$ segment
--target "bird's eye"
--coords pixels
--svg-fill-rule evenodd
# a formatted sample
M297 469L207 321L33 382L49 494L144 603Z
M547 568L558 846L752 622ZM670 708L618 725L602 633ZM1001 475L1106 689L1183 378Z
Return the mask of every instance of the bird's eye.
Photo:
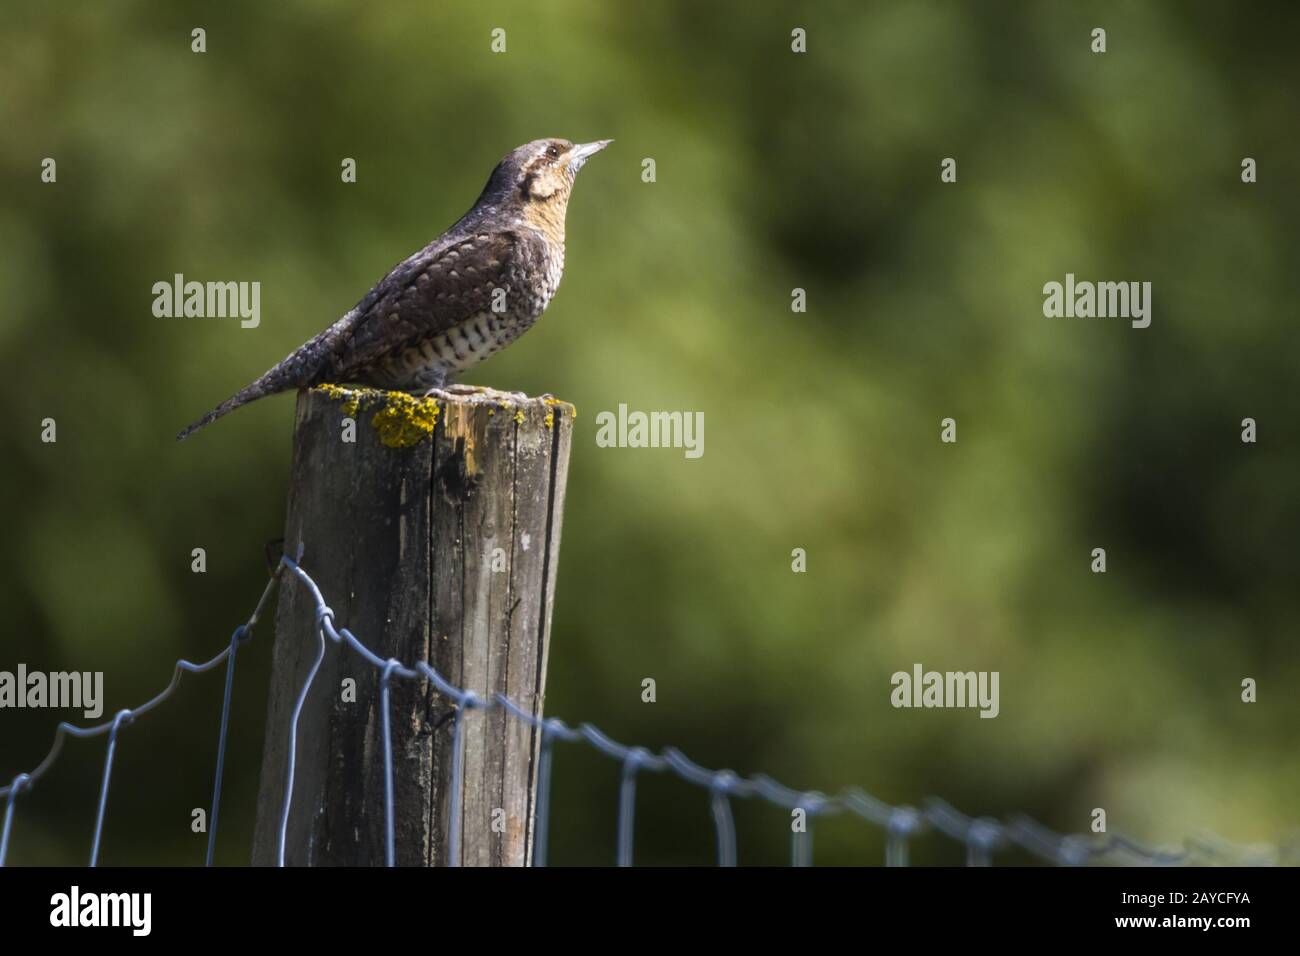
M549 145L546 151L547 156L552 159L557 159L561 153L556 145Z

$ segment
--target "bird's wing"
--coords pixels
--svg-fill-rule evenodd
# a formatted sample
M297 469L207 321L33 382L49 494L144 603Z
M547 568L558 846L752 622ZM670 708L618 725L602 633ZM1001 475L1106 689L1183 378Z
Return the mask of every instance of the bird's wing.
M365 369L385 357L463 323L478 314L492 309L493 289L504 288L507 296L516 294L519 277L543 266L541 239L526 230L470 233L451 241L440 240L398 264L349 314L328 331L334 333L328 374L341 378Z

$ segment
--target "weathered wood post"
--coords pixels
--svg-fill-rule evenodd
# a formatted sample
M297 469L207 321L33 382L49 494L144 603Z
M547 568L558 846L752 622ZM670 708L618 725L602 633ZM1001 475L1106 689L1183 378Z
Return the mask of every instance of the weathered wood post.
M534 714L541 714L565 486L574 412L566 403L488 391L449 403L388 392L324 387L299 394L285 548L291 554L303 544L302 568L319 584L340 628L346 627L380 657L428 663L454 684L487 698L500 691ZM297 761L285 853L287 865L383 865L385 825L379 672L348 648L330 643L299 722ZM498 710L472 710L465 716L459 864L468 865L526 865L531 859L539 737L530 726ZM446 865L447 861L454 708L427 680L393 680L390 685L397 865ZM275 864L292 707L317 648L313 603L302 584L287 575L281 587L252 862Z

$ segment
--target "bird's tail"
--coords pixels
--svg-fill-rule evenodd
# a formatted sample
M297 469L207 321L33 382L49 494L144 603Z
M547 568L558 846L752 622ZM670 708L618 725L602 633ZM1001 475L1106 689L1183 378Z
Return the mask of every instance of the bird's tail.
M269 371L206 414L182 430L177 437L178 443L218 419L240 407L264 397L298 387L298 376L282 364Z

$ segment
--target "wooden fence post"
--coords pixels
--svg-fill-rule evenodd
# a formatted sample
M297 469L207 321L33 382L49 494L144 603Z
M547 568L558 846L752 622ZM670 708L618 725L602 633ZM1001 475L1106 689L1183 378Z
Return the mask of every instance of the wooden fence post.
M428 663L452 683L488 699L500 691L537 716L541 714L564 496L574 410L566 403L488 391L449 403L386 392L323 387L299 393L284 549L292 555L302 543L302 568L318 582L340 628L346 627L380 657ZM327 642L326 654L299 721L294 787L284 852L287 865L383 865L385 840L379 672L348 648ZM531 860L539 735L529 725L498 710L466 713L458 863L465 865L525 865ZM397 865L447 865L450 823L453 707L428 681L393 679L390 686ZM281 587L253 853L253 864L275 864L292 707L317 648L312 600L302 584L287 573Z

